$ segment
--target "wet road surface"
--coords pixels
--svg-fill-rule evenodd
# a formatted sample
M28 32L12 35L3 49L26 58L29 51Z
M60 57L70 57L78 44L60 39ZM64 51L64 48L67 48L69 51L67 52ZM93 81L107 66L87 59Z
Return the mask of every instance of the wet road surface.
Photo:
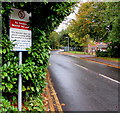
M60 101L60 103L64 103L66 105L64 106L63 107L63 111L118 111L118 86L120 83L118 80L118 74L120 73L120 69L115 68L100 64L84 60L59 54L60 53L53 52L51 53L49 70L53 84L57 94Z

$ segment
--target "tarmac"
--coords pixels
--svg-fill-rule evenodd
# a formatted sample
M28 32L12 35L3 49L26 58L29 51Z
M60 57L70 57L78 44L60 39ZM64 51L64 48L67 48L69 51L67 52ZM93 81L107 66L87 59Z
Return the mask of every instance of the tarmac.
M94 62L106 65L111 67L118 68L120 69L120 62L115 61L107 60L100 58L96 57L95 55L91 55L79 54L75 54L64 52L60 52L60 54L66 55L78 58L91 61Z
M45 95L44 93L45 100L44 105L45 103L46 111L48 112L52 112L63 113L62 105L63 106L65 105L61 103L60 103L54 88L53 85L49 72L48 70L47 72L47 77L46 75L47 79L46 80L48 84L46 88L45 89ZM61 54L73 57L79 58L81 59L90 61L106 65L111 67L118 68L120 69L120 62L113 61L109 60L104 60L106 59L99 58L94 55L77 54L74 54L66 52L60 52L57 54Z

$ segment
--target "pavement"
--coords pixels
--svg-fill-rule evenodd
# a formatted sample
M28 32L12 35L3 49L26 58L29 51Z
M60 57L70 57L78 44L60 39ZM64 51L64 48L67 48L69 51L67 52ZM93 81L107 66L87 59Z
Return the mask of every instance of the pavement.
M55 90L53 86L53 84L50 77L49 71L47 70L46 80L47 84L45 90L44 88L44 93L40 95L42 95L44 99L43 103L45 108L46 108L45 111L49 113L53 113L51 112L55 113L55 112L59 113L63 113L62 106L64 106L64 104L60 104L59 100L56 94Z
M119 68L120 70L120 62L113 61L109 60L104 60L106 59L99 58L94 55L90 55L80 54L75 54L64 52L60 52L60 54L66 55L79 58L82 59L91 61L102 64L112 67Z

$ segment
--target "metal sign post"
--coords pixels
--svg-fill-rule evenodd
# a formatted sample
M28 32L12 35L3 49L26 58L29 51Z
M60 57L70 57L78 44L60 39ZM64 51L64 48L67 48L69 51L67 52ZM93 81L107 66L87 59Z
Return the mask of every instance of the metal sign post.
M18 110L21 111L22 109L22 76L20 72L18 82ZM19 65L23 64L22 63L22 52L19 52Z

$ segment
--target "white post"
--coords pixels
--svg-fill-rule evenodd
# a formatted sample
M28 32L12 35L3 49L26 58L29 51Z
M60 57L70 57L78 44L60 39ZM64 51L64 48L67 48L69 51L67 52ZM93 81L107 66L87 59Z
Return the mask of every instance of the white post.
M21 111L22 111L22 76L23 75L19 74L18 85L18 110ZM19 65L23 64L22 63L22 52L19 52Z
M68 38L68 52L69 50L69 36Z

